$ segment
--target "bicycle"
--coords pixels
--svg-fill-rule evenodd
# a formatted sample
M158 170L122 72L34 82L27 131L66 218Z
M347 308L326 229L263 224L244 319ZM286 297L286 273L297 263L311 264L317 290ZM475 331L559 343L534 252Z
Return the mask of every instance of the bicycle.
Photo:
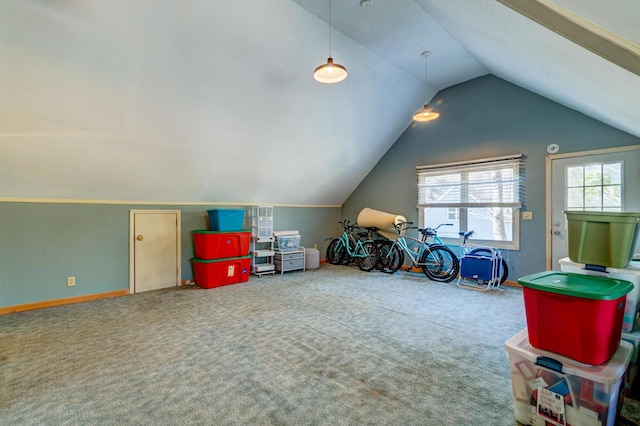
M341 236L332 240L327 248L326 257L328 262L335 265L346 264L354 260L359 269L366 272L373 270L378 264L380 256L376 243L369 239L365 239L366 233L358 233L358 239L354 238L353 233L354 229L361 229L355 224L350 224L349 220L339 222L343 228L343 232Z
M406 253L409 258L413 267L422 268L424 273L430 280L442 282L450 282L458 276L460 266L458 258L452 250L442 245L428 244L417 238L403 234L406 229L417 229L412 227L408 228L407 225L411 225L413 222L404 222L399 224L394 224L398 235L396 240L379 241L379 247L380 255L383 271L389 273L394 273L401 268L404 263ZM414 247L415 251L410 248L410 244Z
M463 238L463 243L460 247L460 255L459 260L467 254L471 255L490 256L494 255L496 249L486 246L473 247L468 245L469 238L474 234L474 229L466 232L464 231L458 232L458 235ZM422 235L422 240L429 244L445 245L442 239L438 236L437 231L441 226L454 226L450 223L443 223L434 228L430 227L418 230ZM507 264L498 251L498 255L500 255L500 264L498 274L500 278L500 284L503 284L507 279L509 270ZM432 241L428 240L432 237Z

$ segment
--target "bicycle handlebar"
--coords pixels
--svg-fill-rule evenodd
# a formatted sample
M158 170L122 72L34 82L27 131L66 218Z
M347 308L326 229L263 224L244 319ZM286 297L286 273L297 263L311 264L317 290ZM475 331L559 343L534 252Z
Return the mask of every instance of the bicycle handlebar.
M397 232L400 233L404 230L409 229L407 226L408 225L413 225L413 222L401 222L399 223L395 223L393 224Z
M358 223L352 224L351 225L350 220L342 220L344 221L339 221L339 224L341 224L343 228L346 232L351 232L356 229L362 229L356 224Z

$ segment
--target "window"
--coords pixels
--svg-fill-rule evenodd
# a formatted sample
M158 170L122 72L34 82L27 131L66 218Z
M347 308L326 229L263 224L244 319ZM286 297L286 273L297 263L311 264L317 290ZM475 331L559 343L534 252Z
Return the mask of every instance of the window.
M420 227L430 226L434 227L442 223L450 223L454 225L439 228L439 236L444 239L450 238L456 241L446 241L452 244L459 244L459 231L475 230L473 244L490 244L495 247L513 249L519 249L519 213L521 205L520 196L522 190L520 173L522 154L512 156L466 162L417 167L419 223Z
M567 197L567 209L572 210L595 211L609 211L618 212L622 211L622 161L605 163L595 163L566 167Z

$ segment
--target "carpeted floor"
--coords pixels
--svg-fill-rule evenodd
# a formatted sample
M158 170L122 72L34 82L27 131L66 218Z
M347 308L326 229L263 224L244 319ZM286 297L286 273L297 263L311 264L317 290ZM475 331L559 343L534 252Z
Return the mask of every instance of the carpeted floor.
M352 267L322 265L321 269L251 279L246 283L205 290L194 287L175 288L0 317L0 425L200 424L205 425L515 425L509 367L503 342L526 326L520 289L506 288L485 293L427 281L422 274L402 272L392 275L362 272ZM622 409L629 424L637 424L637 405L631 402Z

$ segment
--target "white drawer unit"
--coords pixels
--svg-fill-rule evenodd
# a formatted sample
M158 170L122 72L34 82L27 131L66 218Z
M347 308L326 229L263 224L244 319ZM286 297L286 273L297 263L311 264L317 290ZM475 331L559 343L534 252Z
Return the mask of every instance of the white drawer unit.
M305 269L305 251L303 247L299 247L298 249L286 251L276 249L274 260L276 270L282 274L285 272Z

